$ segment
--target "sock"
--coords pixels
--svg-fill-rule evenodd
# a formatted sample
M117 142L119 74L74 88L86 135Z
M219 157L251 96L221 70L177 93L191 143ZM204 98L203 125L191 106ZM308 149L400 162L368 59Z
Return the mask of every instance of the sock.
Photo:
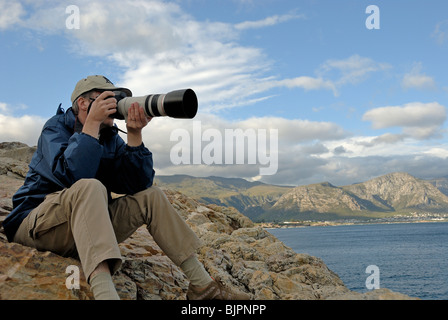
M213 280L204 267L197 258L195 254L182 263L180 267L186 275L190 282L194 286L201 287L205 287Z
M90 279L91 290L93 293L95 300L120 300L113 283L111 275L107 272L99 272Z

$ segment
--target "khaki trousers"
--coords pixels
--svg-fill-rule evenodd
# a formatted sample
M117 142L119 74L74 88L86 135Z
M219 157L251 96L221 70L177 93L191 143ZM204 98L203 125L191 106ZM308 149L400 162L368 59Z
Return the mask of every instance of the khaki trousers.
M201 243L198 238L176 211L161 190L154 186L136 194L126 196L116 199L109 203L106 189L102 183L95 179L81 179L69 188L47 195L44 201L23 220L14 238L15 242L44 251L49 250L62 256L79 258L87 279L100 262L107 260L113 274L119 269L122 261L118 244L128 238L142 225L146 224L149 232L166 255L178 266L196 252Z

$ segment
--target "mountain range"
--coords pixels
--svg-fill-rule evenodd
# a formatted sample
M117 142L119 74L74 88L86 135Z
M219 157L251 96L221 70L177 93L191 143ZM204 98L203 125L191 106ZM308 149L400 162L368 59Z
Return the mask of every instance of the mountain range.
M326 220L382 218L414 213L448 213L448 177L429 180L419 179L407 173L398 172L381 176L367 181L346 186L335 186L327 182L294 187L271 185L260 182L251 182L238 178L207 177L201 178L185 175L163 176L156 176L156 184L165 187L177 190L191 197L207 204L214 204L223 206L234 207L255 222L273 222L307 220Z

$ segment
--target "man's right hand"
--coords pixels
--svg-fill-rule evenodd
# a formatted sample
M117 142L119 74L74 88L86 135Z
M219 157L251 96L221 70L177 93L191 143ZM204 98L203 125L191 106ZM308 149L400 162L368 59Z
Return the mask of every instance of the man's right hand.
M114 94L112 91L105 91L97 96L91 105L90 109L83 127L83 132L97 138L99 133L100 127L103 123L110 126L113 125L113 119L108 117L113 114L117 111L117 102L115 98L113 98ZM109 123L105 123L106 121L107 119Z
M91 121L98 122L101 124L105 120L111 115L115 113L117 109L117 99L113 98L114 94L112 91L105 91L98 96L93 102L91 106L90 110L87 116L86 122Z

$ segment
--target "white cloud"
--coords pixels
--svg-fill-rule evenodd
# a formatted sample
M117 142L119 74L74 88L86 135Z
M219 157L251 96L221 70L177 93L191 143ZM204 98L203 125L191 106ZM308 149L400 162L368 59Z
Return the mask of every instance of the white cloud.
M426 75L418 74L406 74L403 79L402 84L404 88L431 88L435 86L435 83L433 78Z
M273 87L301 88L307 91L310 90L315 90L324 89L333 91L334 95L338 95L336 85L331 81L320 78L316 78L305 76L295 78L291 79L287 79L267 82L269 86L270 85Z
M82 11L79 32L72 33L80 42L82 50L89 54L109 55L119 53L136 52L148 57L159 53L178 49L190 43L191 28L196 29L190 22L190 18L175 4L158 1L145 2L141 1L121 1L91 2L82 3ZM126 7L126 11L117 9L121 7Z
M37 145L37 141L43 126L46 120L38 116L34 116L26 115L19 117L10 116L2 114L0 114L0 142L9 142L16 141L25 143L31 146Z
M370 58L362 57L356 54L346 59L340 60L331 59L322 64L317 71L319 76L326 77L334 76L336 85L355 84L365 80L371 73L385 70L390 68L389 64L376 62Z
M338 140L350 136L351 134L335 123L328 122L312 121L297 119L289 119L274 117L266 117L256 118L254 117L234 124L243 128L260 128L279 129L279 138L282 142L294 145L300 143L318 141Z
M355 136L333 141L322 141L323 145L329 150L329 152L320 156L329 160L336 155L343 155L344 158L381 157L387 157L402 156L419 153L424 151L429 147L424 147L416 140L410 137L396 135L387 134L379 136ZM344 153L339 153L337 152L344 149Z
M203 150L211 141L201 141L201 135L208 129L218 130L224 136L225 129L258 130L265 129L267 133L274 129L278 129L278 172L274 175L261 177L262 182L278 184L297 185L328 181L338 186L366 180L389 172L404 171L419 177L426 178L446 175L445 169L446 153L443 146L437 147L421 144L414 137L407 134L386 134L379 136L353 136L335 123L269 117L253 118L240 121L229 121L217 116L201 114L195 120L187 120L164 118L156 118L144 131L144 143L153 153L157 174L163 175L178 174L187 174L195 176L208 176L213 175L251 179L255 178L260 179L259 174L260 164L226 165L173 165L170 159L170 150L179 142L170 140L171 133L178 128L185 129L193 140L193 121L201 121L201 131L195 143ZM190 147L193 148L193 141Z
M305 18L305 15L301 14L302 15L292 14L288 14L284 15L277 15L271 16L261 20L251 21L246 21L235 25L235 28L239 30L253 29L260 28L268 26L272 26L281 23L286 22L293 19L301 19Z
M76 54L105 57L111 63L118 64L123 71L116 84L131 87L135 95L140 95L190 87L196 91L205 111L217 111L223 109L250 105L257 101L268 99L272 96L269 90L281 87L300 88L306 91L313 90L328 90L337 95L335 86L332 82L320 77L300 75L294 78L284 79L267 76L272 63L265 55L262 49L241 45L238 40L242 31L247 29L271 26L294 19L302 19L303 15L292 13L281 15L273 15L258 21L247 21L236 24L208 21L199 21L185 12L176 2L123 0L97 1L78 0L71 2L80 8L80 28L76 30L66 29L65 19L69 18L65 11L66 5L55 1L38 1L33 3L33 11L28 12L27 18L21 26L41 32L64 34L71 42L71 48Z
M270 130L278 130L278 140L287 148L303 143L315 143L315 141L326 141L339 140L349 136L351 134L336 124L328 122L318 122L296 119L288 119L276 117L255 117L239 121L229 121L214 115L199 114L194 120L184 119L175 119L164 117L154 118L147 128L144 129L144 140L148 145L157 147L163 153L168 153L168 151L175 143L169 142L170 133L179 128L186 129L193 137L193 122L200 122L201 126L202 132L208 129L215 129L224 134L226 129L240 129L245 130L250 129L257 130L261 129ZM123 121L117 123L122 129L126 129Z
M359 144L364 146L367 147L374 147L379 145L388 144L392 144L392 145L402 141L407 138L407 136L403 134L397 134L385 133L385 134L375 137L368 141L360 141Z
M133 89L136 94L161 93L171 89L193 88L202 104L231 104L242 105L261 91L260 84L256 77L257 69L268 67L261 57L260 49L239 47L232 44L226 44L218 42L211 42L203 47L198 44L195 53L185 54L178 52L171 52L144 58L134 67L127 70L124 74L122 84Z
M372 122L374 129L379 129L397 127L401 127L406 135L419 139L426 139L438 136L441 132L441 128L445 121L447 116L445 107L436 102L428 103L413 102L400 106L390 106L373 109L366 112L363 117L363 120Z
M326 163L318 168L319 172L315 169L313 178L310 180L304 180L305 183L316 181L320 174L324 179L320 179L320 181L328 181L336 185L346 185L365 181L388 173L397 172L406 172L419 178L427 179L447 175L443 168L446 164L446 159L430 155L426 155L419 152L414 154L386 156L378 156L346 157L335 157L328 159Z
M399 145L388 140L389 137L361 136L356 136L333 141L323 141L323 152L319 153L290 152L297 158L309 158L310 162L303 162L306 173L300 175L300 184L328 181L336 185L345 185L364 181L391 172L407 172L421 178L432 178L446 175L446 165L447 153L444 145L437 147L429 145L423 145L416 140L409 137L401 137ZM291 172L291 179L284 175L285 181L294 181L293 177L298 178ZM274 182L277 177L265 177L270 181ZM306 148L301 148L301 151L306 151ZM282 183L279 179L276 183Z
M435 82L433 78L427 75L421 73L422 68L422 64L420 63L416 63L410 72L405 74L403 78L402 83L403 88L407 89L412 88L422 89L435 88L436 86Z
M24 14L23 8L21 4L16 2L4 0L0 0L0 30L10 28L15 25L21 23L21 18Z
M160 174L187 174L199 176L215 175L230 177L240 177L250 179L258 177L260 168L269 167L258 159L256 164L250 164L246 161L240 165L235 163L218 165L214 164L210 165L203 164L175 165L170 158L170 153L180 140L170 141L170 135L178 129L187 132L191 140L189 150L193 151L196 145L202 153L211 142L205 138L204 133L211 130L221 133L222 139L222 153L224 158L227 148L231 142L224 139L226 130L234 131L239 130L244 133L253 132L257 135L256 146L257 157L260 149L264 146L269 153L275 154L278 159L278 168L276 180L291 174L289 170L296 169L295 177L301 176L301 172L308 175L306 166L297 166L298 162L313 166L326 161L312 156L326 152L322 142L346 138L350 134L334 123L305 121L304 120L273 117L252 118L240 121L229 121L214 115L199 114L194 120L163 118L155 118L143 132L145 145L153 152L156 170ZM278 148L274 150L275 146L271 140L273 132L278 132ZM245 149L234 152L244 152L247 160L249 149L249 141L245 140ZM266 143L260 146L259 134L266 136ZM272 179L274 177L263 176L261 180ZM125 129L124 122L119 122L120 127ZM289 176L288 181L293 178Z
M436 24L435 28L431 36L436 39L436 42L441 45L445 43L445 42L448 38L448 20L444 20Z
M430 155L436 157L444 159L448 159L448 148L445 146L444 148L440 147L434 147L424 152L424 154Z
M15 111L20 111L28 109L28 108L26 105L22 104L11 105L3 102L0 102L0 114L2 114L6 116L10 116L10 115L14 114Z
M99 10L97 3L86 3L83 7L86 12L81 15L81 28L75 33L78 49L87 54L105 55L126 69L119 84L133 88L134 94L145 94L189 87L194 88L201 102L209 111L251 104L254 101L267 98L263 93L272 87L272 83L266 80L263 73L269 70L270 64L260 49L239 45L236 41L240 31L231 24L207 21L203 22L198 21L182 11L177 4L154 1L146 3L129 1L110 1ZM276 17L275 24L296 17L290 15ZM117 6L126 7L126 15L116 10ZM276 83L276 87L282 84Z

